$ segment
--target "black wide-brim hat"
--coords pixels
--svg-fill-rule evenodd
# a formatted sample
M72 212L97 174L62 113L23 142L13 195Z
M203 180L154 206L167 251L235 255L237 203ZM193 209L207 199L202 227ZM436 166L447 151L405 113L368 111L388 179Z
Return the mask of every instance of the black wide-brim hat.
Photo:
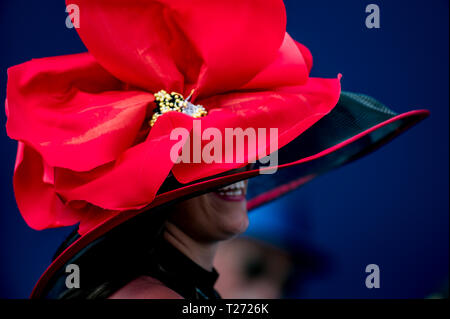
M173 204L235 182L251 178L248 189L248 210L253 209L298 187L324 172L352 161L379 147L429 115L424 109L398 115L370 97L341 91L340 76L330 79L310 77L313 57L307 48L290 37L286 30L286 13L282 0L231 0L223 1L201 0L190 1L180 0L65 0L75 28L89 52L32 60L9 68L6 107L8 136L19 142L14 175L14 191L19 210L28 225L37 230L78 224L78 234L69 240L39 280L32 294L34 298L57 296L56 291L63 286L66 265L73 263L81 266L88 256L103 256L102 243L111 243L108 247L125 247L122 255L134 250L139 238L124 238L123 233L142 234L146 232L125 230L159 224L152 220L168 211ZM208 129L223 134L228 129L276 130L277 134L257 142L257 150L245 152L243 162L178 163L170 156L177 141L170 138L175 129L182 129L195 136L195 123L200 123L204 133ZM278 161L273 167L252 161L268 154L275 154ZM95 277L101 273L93 264L83 268L84 279L88 271ZM122 269L119 263L113 269Z
M278 151L279 164L277 173L270 175L261 175L258 169L269 169L255 166L250 170L230 172L185 185L177 182L174 178L169 176L150 207L140 210L125 212L102 224L82 236L75 234L66 242L64 249L58 252L55 259L40 278L31 295L32 298L55 298L67 289L65 285L67 274L64 269L70 264L83 265L92 255L103 262L94 267L90 261L87 271L91 273L88 277L105 276L122 269L120 263L109 272L105 269L105 265L112 265L111 257L103 253L105 246L116 247L119 253L131 256L141 247L135 244L144 240L140 234L151 233L152 218L168 208L174 203L212 191L225 185L250 178L247 195L249 211L277 198L303 185L314 178L332 169L351 162L375 150L428 116L429 112L425 110L417 110L398 115L376 100L366 95L347 92L342 92L339 102L334 109L299 137ZM121 233L134 233L138 238L122 238Z

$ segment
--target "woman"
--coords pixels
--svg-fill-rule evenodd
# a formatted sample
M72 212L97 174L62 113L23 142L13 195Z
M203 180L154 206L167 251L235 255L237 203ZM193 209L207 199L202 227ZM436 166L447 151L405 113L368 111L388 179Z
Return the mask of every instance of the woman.
M62 246L32 292L32 298L163 298L167 297L204 298L218 297L213 288L216 277L212 264L218 243L244 231L248 223L246 212L297 188L324 172L359 158L382 145L426 117L429 113L423 109L398 115L368 96L341 91L340 76L330 79L309 77L313 58L306 47L292 39L286 31L286 15L282 0L226 0L177 0L139 1L68 0L67 4L79 6L80 26L77 31L90 52L29 61L9 69L6 107L8 135L19 142L14 177L15 196L21 213L28 225L37 230L78 224L77 230ZM79 289L67 284L69 264L78 266L81 281ZM250 179L246 204L242 181ZM184 155L190 153L194 161L184 161ZM231 130L237 134L227 141L227 133Z
M176 269L177 280L168 281L164 282L164 276L159 277L157 273L152 277L143 275L135 279L114 293L110 298L201 298L201 297L210 299L220 297L213 288L218 275L213 266L214 259L219 243L245 231L248 225L248 221L245 196L247 182L238 182L214 192L199 196L176 205L172 213L165 223L163 238L167 243L162 243L164 253L170 252L167 268L175 265L188 264ZM176 255L182 260L175 262Z
M247 182L241 181L206 194L171 205L151 214L143 214L134 220L117 228L115 233L108 234L106 240L89 248L90 252L83 254L72 263L79 265L83 283L79 289L67 289L65 282L68 274L61 274L60 281L49 297L66 299L79 298L144 299L177 298L200 299L213 299L221 297L213 288L218 276L213 266L214 257L219 243L245 231L248 221L245 195ZM68 238L72 241L79 236L76 232ZM59 250L65 249L69 243L65 242Z

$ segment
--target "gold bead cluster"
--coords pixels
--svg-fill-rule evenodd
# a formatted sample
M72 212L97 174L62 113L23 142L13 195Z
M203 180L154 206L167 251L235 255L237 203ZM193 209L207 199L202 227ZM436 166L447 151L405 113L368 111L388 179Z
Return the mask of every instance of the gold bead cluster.
M199 118L207 115L207 111L203 106L199 105L195 105L189 102L189 98L185 100L181 94L174 92L169 94L165 90L161 90L154 94L155 98L155 102L157 106L151 119L149 123L152 128L159 116L171 111L175 111L187 114L195 118Z

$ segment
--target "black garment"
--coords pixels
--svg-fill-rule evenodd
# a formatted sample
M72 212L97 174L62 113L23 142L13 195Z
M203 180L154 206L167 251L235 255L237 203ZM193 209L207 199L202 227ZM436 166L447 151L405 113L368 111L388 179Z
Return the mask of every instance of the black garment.
M54 299L102 299L107 298L135 279L141 276L149 276L156 279L186 299L219 299L220 295L213 288L218 276L217 270L207 271L183 254L163 238L164 229L153 220L154 224L148 221L139 223L135 221L131 224L126 224L111 231L108 236L103 237L92 243L84 250L69 260L66 264L74 264L79 266L81 276L79 289L67 289L66 284L66 279L68 275L65 271L66 266L61 268L49 284L48 289L44 294L45 298ZM63 250L80 237L75 230L61 246L59 250ZM151 230L151 225L160 230ZM139 222L139 217L134 219Z
M107 235L101 237L94 241L66 262L51 279L43 293L44 298L55 299L103 299L109 297L135 279L141 276L149 276L156 279L186 299L217 299L221 297L213 288L218 276L217 271L207 271L183 254L164 239L163 235L165 231L164 225L169 211L162 207L149 214L141 214L127 222L109 231ZM65 286L68 275L65 270L68 264L76 264L80 270L80 289L69 289ZM55 254L56 256L81 237L75 228Z
M208 271L203 268L190 259L165 240L161 239L149 259L149 270L146 275L159 280L169 288L176 292L186 299L220 299L220 296L214 288L214 285L219 275L215 269Z

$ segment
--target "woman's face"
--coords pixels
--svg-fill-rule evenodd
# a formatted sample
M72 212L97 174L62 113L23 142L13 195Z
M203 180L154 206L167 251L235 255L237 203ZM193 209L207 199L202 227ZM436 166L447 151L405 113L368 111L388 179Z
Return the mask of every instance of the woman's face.
M217 190L185 201L176 205L174 213L169 220L191 237L199 241L206 242L225 240L230 238L243 232L247 229L248 223L246 195L248 181L240 181Z

